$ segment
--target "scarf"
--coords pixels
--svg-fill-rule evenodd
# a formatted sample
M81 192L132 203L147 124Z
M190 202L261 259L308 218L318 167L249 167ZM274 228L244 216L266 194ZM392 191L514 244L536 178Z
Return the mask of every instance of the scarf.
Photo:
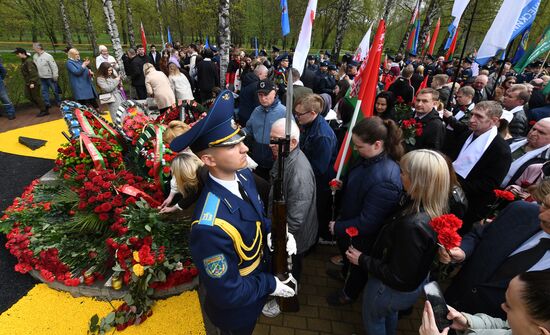
M497 128L493 126L492 128L479 136L474 141L473 137L473 133L470 135L464 144L457 159L453 162L453 166L457 174L466 179L473 168L485 152L494 139L498 134Z
M525 153L525 154L513 161L508 172L501 185L501 187L505 187L509 183L511 179L520 168L526 163L530 160L536 157L541 153L550 147L550 144L537 149L535 149ZM525 139L520 141L512 143L510 146L511 152L515 151L527 144L527 139Z

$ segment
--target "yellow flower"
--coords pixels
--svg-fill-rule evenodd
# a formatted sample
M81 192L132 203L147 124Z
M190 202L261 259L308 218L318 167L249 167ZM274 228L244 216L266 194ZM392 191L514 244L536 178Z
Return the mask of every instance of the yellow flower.
M140 261L139 255L138 251L133 251L133 259L137 262L139 263Z
M133 264L133 271L135 275L139 277L143 275L144 274L144 270L143 266L139 264L135 264L134 266Z

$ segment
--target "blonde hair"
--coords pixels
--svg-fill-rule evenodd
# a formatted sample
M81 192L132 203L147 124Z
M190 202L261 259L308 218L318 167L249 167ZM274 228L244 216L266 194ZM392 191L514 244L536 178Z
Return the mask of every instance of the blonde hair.
M199 178L198 171L203 165L203 163L195 154L187 152L182 152L174 158L171 164L171 170L177 185L178 191L185 197L198 191L200 182Z
M149 63L145 63L143 66L143 73L146 75L150 72L155 70L154 65L153 65Z
M168 66L169 72L169 76L177 76L181 74L180 70L176 64L172 62L170 62Z
M322 112L324 105L324 101L322 97L317 94L313 94L309 93L311 94L306 94L304 95L299 99L295 102L295 107L296 105L300 105L302 106L304 110L308 112L313 111L317 114L319 114Z
M550 194L550 180L544 180L537 185L532 185L527 188L527 190L531 195L533 199L539 203L543 202L546 196Z
M168 145L172 142L172 140L188 131L190 128L190 126L183 122L178 120L174 120L169 123L167 128L166 129L163 134L163 142Z
M432 150L420 149L408 153L401 158L400 165L402 172L408 176L410 181L410 186L407 192L413 201L413 205L410 209L410 213L419 213L421 206L432 219L444 214L448 211L448 199L450 191L450 181L449 170L446 161L442 155Z

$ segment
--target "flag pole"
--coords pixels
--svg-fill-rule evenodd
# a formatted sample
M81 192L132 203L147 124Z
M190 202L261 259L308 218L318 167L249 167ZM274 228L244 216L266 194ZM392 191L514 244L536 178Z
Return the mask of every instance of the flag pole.
M546 56L537 74L537 76L539 76L544 68L545 65L550 55L550 51L549 51Z
M348 135L350 136L346 136L345 140L343 153L341 157L340 156L340 160L336 177L337 180L339 180L341 176L346 156L350 146L351 140L351 134L352 130L356 123L361 107L361 100L358 100L356 104L356 105L352 119L348 130Z
M451 94L450 94L446 104L446 110L450 110L451 103L454 93L454 89L456 85L458 75L460 67L461 64L463 59L470 33L475 14L477 8L478 0L475 0L475 1L469 24L467 30L464 43L459 60L458 66L455 70L453 82L451 89Z
M506 62L505 59L504 59L499 69L498 74L496 78L495 82L492 89L493 95L494 96L496 89L499 83L500 78L501 76ZM509 55L511 48L513 44L513 41L511 41L507 48L505 52L505 55Z

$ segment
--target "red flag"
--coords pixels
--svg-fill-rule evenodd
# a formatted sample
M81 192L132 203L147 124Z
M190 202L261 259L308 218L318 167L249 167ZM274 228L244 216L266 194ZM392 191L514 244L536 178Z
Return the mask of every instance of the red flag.
M431 34L429 30L427 34L427 35L422 47L422 56L424 56L425 55L428 48L426 47L430 44L431 40Z
M433 55L433 53L436 41L437 40L440 28L440 18L439 18L436 25L433 36L431 39L428 52L429 55Z
M147 42L143 26L142 21L141 24L140 29L141 35L141 39L143 47L145 51L146 54L147 50Z
M334 167L335 171L341 172L351 156L350 144L351 132L355 123L366 117L372 117L376 94L376 89L379 77L378 75L381 61L381 56L385 38L385 24L384 20L380 20L375 36L364 67L362 65L362 71L357 75L361 78L356 78L355 83L360 83L358 98L361 102L361 112L355 113L343 143L339 151Z
M409 36L409 37L407 45L407 50L410 51L412 50L412 48L414 41L416 33L416 27L415 25Z
M418 91L419 91L427 87L427 84L429 77L427 74L419 87Z
M451 58L454 53L456 47L457 39L459 33L459 29L461 28L458 27L454 36L451 44L446 54L445 59L448 60Z

